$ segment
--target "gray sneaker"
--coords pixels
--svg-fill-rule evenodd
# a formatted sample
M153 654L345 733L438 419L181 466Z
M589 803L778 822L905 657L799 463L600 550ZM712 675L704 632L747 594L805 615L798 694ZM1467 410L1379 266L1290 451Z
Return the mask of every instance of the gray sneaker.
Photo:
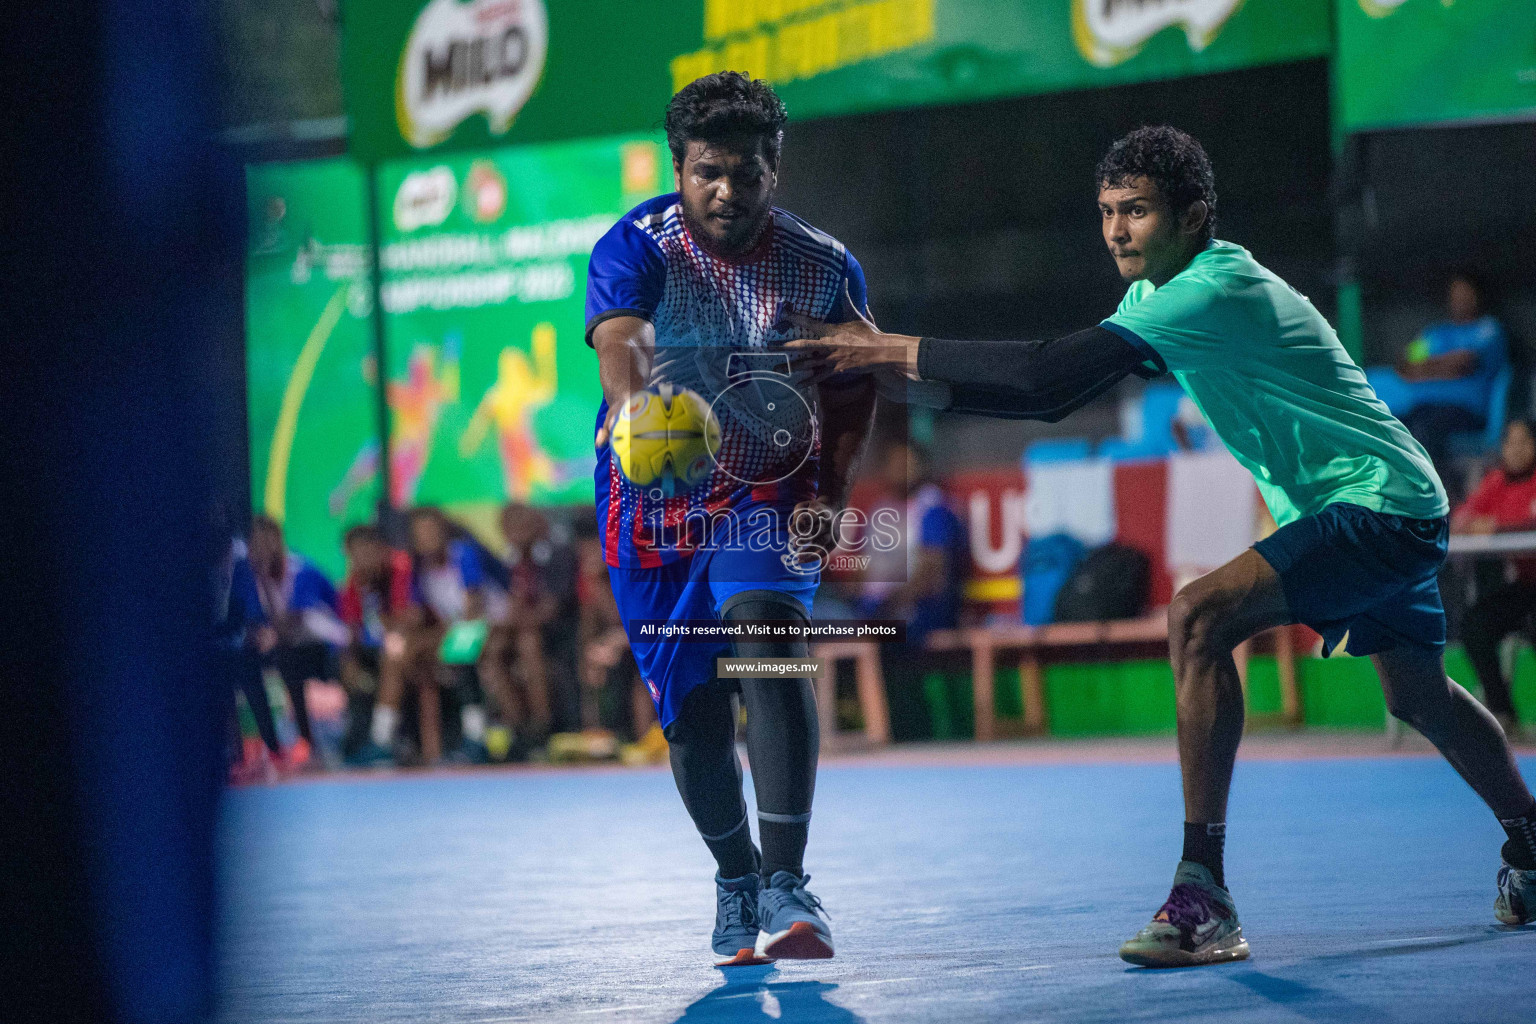
M779 959L826 959L834 956L832 938L820 900L808 891L809 874L799 877L787 871L777 871L759 894L760 932L755 946L758 956Z
M715 878L717 893L717 915L712 937L712 949L717 955L735 958L752 951L759 931L758 894L760 879L756 872L733 879L724 879L717 874Z
M1226 889L1216 884L1209 870L1196 862L1180 861L1168 899L1147 926L1120 947L1119 954L1122 959L1138 966L1162 968L1202 965L1248 959L1249 947L1244 938L1231 895Z
M1506 862L1501 864L1497 880L1499 893L1494 906L1497 919L1506 925L1520 926L1536 920L1536 870L1525 870L1513 868Z

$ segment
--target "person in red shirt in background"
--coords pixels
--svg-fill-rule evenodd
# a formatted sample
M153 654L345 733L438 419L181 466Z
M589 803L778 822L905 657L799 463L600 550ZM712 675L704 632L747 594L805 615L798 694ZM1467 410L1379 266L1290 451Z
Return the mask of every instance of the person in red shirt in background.
M1485 706L1497 717L1507 733L1516 732L1519 723L1511 701L1510 688L1500 663L1499 646L1506 637L1522 628L1536 609L1536 557L1511 558L1504 566L1503 581L1483 589L1466 614L1463 626L1464 647L1483 688ZM1536 528L1536 427L1528 420L1511 420L1504 430L1498 465L1484 476L1471 496L1453 515L1453 528L1460 533L1484 534Z
M339 612L350 633L350 641L341 658L341 676L348 695L348 730L343 742L343 754L351 763L376 763L390 759L389 744L399 717L397 703L404 684L397 678L402 668L399 657L388 654L390 631L401 629L401 619L413 605L411 556L406 552L392 549L377 526L359 525L348 530L343 541L349 570L339 597Z

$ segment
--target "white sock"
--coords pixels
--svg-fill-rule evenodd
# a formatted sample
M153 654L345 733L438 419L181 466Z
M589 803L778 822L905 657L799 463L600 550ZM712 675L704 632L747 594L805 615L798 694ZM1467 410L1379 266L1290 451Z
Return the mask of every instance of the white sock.
M464 706L461 710L461 726L464 738L472 742L478 743L482 741L486 730L487 722L487 715L483 706L471 704Z
M377 746L386 747L392 742L398 721L398 710L392 707L380 705L376 705L373 710L370 729L372 742Z

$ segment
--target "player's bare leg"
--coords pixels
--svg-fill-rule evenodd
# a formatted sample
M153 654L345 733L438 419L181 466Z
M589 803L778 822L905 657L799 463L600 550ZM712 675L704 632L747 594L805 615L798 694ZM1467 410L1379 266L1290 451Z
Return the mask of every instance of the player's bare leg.
M1428 647L1404 646L1371 657L1383 686L1389 713L1415 728L1433 743L1463 778L1501 819L1518 816L1531 806L1533 798L1519 772L1503 732L1494 716L1462 687L1447 676L1440 651Z
M1536 801L1521 776L1505 736L1495 717L1445 673L1442 654L1437 649L1407 645L1373 656L1390 712L1428 738L1498 817L1509 835L1499 876L1496 915L1505 924L1520 925L1536 919Z
M524 716L519 714L519 701L515 692L510 665L514 652L515 640L513 627L498 625L489 629L485 646L477 665L482 685L494 711L501 716L502 722L510 726L522 726Z
M531 732L538 737L547 736L552 722L549 679L543 646L542 632L538 627L515 628L513 640L519 675L522 679L525 703Z
M434 764L442 758L441 712L441 690L434 673L424 672L417 675L418 715L422 761L428 765Z
M1225 889L1221 858L1228 796L1244 719L1243 692L1232 652L1252 635L1292 621L1279 577L1261 555L1250 549L1224 566L1181 589L1169 609L1170 660L1175 674L1179 752L1185 803L1185 851L1167 901L1147 927L1120 948L1122 959L1144 966L1188 966L1247 958L1248 950L1229 892Z
M445 631L442 627L428 626L411 632L408 636L404 660L403 675L407 686L415 687L418 697L418 717L421 759L430 766L442 758L441 696L437 673L437 656Z
M1243 694L1233 654L1238 645L1256 634L1291 621L1279 577L1261 555L1250 549L1220 568L1188 584L1175 597L1169 609L1169 645L1176 686L1178 742L1187 822L1224 823L1233 767L1244 724Z

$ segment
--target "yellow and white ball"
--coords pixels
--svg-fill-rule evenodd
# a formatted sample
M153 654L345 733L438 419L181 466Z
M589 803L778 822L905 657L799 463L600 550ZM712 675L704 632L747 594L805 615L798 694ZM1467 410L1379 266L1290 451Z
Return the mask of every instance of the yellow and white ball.
M611 432L611 448L624 476L639 487L661 490L668 497L691 490L708 476L714 464L712 453L720 447L720 427L708 403L696 392L663 384L631 395L616 418Z

